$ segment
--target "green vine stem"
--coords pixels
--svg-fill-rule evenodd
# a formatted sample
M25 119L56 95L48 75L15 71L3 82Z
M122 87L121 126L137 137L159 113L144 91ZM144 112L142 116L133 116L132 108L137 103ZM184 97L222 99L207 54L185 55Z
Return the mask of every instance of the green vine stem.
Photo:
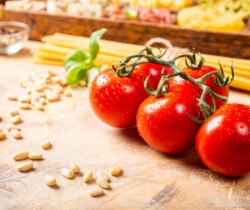
M190 54L183 54L169 60L162 60L161 58L166 51L162 54L156 56L151 49L147 47L138 54L129 56L124 59L120 61L118 69L113 64L113 68L119 76L128 76L132 73L135 66L142 63L150 62L162 65L170 68L175 72L172 74L162 76L160 81L156 90L154 90L148 85L148 81L149 77L145 78L144 85L146 90L149 94L154 96L159 97L167 93L169 88L168 81L171 77L175 76L179 76L184 79L196 85L202 89L201 98L197 99L202 112L206 120L208 118L216 111L216 107L215 98L219 99L226 102L227 101L227 97L218 94L211 90L209 86L205 85L205 80L208 78L212 80L212 82L219 86L226 86L230 84L233 80L234 76L234 72L233 63L231 63L231 78L225 76L223 68L219 62L220 69L206 74L200 78L196 79L190 76L178 67L176 66L175 61L181 58L185 58L185 62L188 67L195 70L200 68L204 64L205 60L199 53L199 63L197 60L196 53ZM212 99L212 108L205 102L206 95L210 95ZM211 79L214 74L215 80ZM202 122L198 120L194 119L196 122Z

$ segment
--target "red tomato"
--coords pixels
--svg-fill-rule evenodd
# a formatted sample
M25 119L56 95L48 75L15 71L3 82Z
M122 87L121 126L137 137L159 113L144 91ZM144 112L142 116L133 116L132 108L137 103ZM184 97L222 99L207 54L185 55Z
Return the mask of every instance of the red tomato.
M144 88L144 79L150 74L150 78L148 82L151 87L157 87L159 81L161 77L161 73L163 68L165 69L165 75L172 71L167 67L162 66L158 64L150 63L143 63L145 64L140 64L135 67L132 74L126 77L121 77L117 75L115 71L111 67L101 72L94 80L90 88L90 101L93 109L96 115L104 122L111 126L119 128L125 128L133 126L136 124L136 116L137 110L140 104L145 98L149 96L146 92Z
M146 75L150 75L149 82L151 84L151 88L156 89L160 80L162 75L162 71L164 70L163 74L166 75L171 74L169 73L174 73L173 70L165 66L159 64L151 63L143 63L138 65L137 64L134 68L144 72Z
M201 127L198 132L196 139L196 146L198 154L205 165L210 169L221 174L229 176L238 176L246 174L250 172L250 106L245 105L241 104L226 104L216 111Z
M194 89L190 88L181 88L178 92L176 88L173 92L170 90L167 94L163 96L158 98L151 96L144 100L140 106L138 110L137 117L137 126L139 133L146 143L156 150L162 152L170 154L175 154L184 152L190 148L195 145L195 137L200 125L195 122L191 119L189 115L196 116L198 115L199 111L198 103L196 99L198 97L198 93Z
M201 77L208 73L213 71L217 71L214 67L208 66L203 65L200 69L196 69L184 68L183 71L187 73L190 76L196 79L200 78ZM215 80L215 76L214 75L205 80L205 85L206 85L211 88L211 90L220 95L228 97L229 91L229 86L224 86L222 87L215 84L210 80ZM200 94L202 93L202 89L196 85L188 81L181 78L182 77L176 76L178 77L173 77L172 80L170 80L171 85L182 85L183 87L190 86L197 90ZM227 103L217 98L215 98L216 106L217 109L221 106ZM207 95L205 99L206 102L211 106L212 106L212 97L209 95Z

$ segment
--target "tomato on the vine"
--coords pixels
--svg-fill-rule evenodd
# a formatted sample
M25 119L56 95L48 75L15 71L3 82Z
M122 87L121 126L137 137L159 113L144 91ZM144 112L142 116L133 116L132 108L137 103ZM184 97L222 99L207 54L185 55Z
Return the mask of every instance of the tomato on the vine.
M221 174L229 176L238 176L246 174L250 172L250 106L241 104L226 104L216 111L201 127L198 132L196 139L196 148L199 156L204 164L210 169Z
M93 81L90 88L90 99L91 105L95 113L102 121L111 126L119 128L127 128L136 125L136 116L137 110L142 101L149 96L144 87L144 79L150 75L149 82L149 86L156 87L161 77L162 70L164 69L164 74L172 73L172 70L167 67L158 64L150 63L143 63L137 65L129 76L119 76L111 67L99 73Z
M180 88L180 91L176 88L172 91L170 86L170 91L163 96L158 98L151 96L144 100L140 106L138 110L137 117L137 126L139 133L146 143L156 150L162 152L169 154L176 154L181 153L186 151L195 145L195 136L200 126L201 125L192 120L190 116L196 117L199 113L198 103L196 99L199 95L194 89L190 88Z
M195 79L201 78L203 76L208 73L215 71L217 71L217 69L211 66L208 66L204 65L197 69L192 69L188 67L184 68L183 71L188 75ZM229 91L229 86L219 86L213 82L215 82L215 76L213 75L208 78L206 78L204 84L211 88L212 91L222 96L228 97ZM202 93L202 89L196 85L178 76L171 78L170 83L172 86L177 85L184 86L182 87L190 86L200 93L201 94ZM216 109L225 104L226 102L214 97L216 105ZM205 100L205 102L209 104L211 108L213 104L212 100L212 98L210 95L206 95Z
M165 66L159 64L147 62L148 63L142 63L138 65L135 66L135 70L136 69L143 72L147 75L150 75L149 82L150 83L152 88L155 89L156 89L161 78L163 72L163 75L167 75L173 73L173 70Z

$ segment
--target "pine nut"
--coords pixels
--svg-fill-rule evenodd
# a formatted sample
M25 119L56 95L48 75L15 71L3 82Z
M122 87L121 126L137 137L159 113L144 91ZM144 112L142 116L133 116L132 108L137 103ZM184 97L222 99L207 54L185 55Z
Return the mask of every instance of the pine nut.
M31 105L28 103L19 103L19 105L18 105L20 109L26 110L30 110L31 109Z
M11 129L10 132L11 136L16 139L21 139L22 138L21 133L20 131L15 129Z
M33 169L33 162L31 161L27 162L26 162L22 164L21 163L18 167L18 170L21 172L23 172Z
M11 123L17 125L15 124L19 124L22 123L22 119L20 115L15 115L17 116L13 116L10 121Z
M16 161L23 160L27 158L28 158L29 154L29 152L27 151L23 151L16 153L13 157L13 159Z
M75 175L73 171L70 169L66 168L62 168L61 171L62 175L66 178L70 179L74 178L74 174Z
M67 81L65 80L59 79L59 84L63 87L67 86Z
M18 97L18 101L22 103L31 103L31 96L29 95L21 95Z
M72 94L70 90L65 90L64 94L65 92L65 96L70 97L72 96Z
M38 102L42 104L42 105L46 105L46 99L42 97L38 99Z
M83 178L84 182L88 182L92 180L93 178L93 172L89 170L88 169L85 173Z
M100 170L98 172L97 170L96 176L97 174L97 178L101 178L107 180L105 181L110 181L110 178L109 177L104 171Z
M6 137L5 133L1 132L0 133L0 140L4 140Z
M40 111L44 111L44 108L42 104L38 102L35 102L34 105L35 108Z
M46 175L44 178L47 185L51 187L55 186L56 184L56 179L53 177L49 175Z
M19 115L19 111L16 109L14 109L10 111L10 115L13 116Z
M80 167L78 165L71 161L70 164L69 168L76 174L80 172Z
M43 158L41 157L43 157L41 153L31 152L33 153L30 153L28 157L29 157L30 160L39 160Z
M103 194L103 190L99 187L95 186L96 187L92 187L92 188L89 192L90 196L95 197L99 196Z
M51 93L46 95L47 100L50 102L55 102L60 100L60 95L54 92Z
M11 93L7 93L6 95L7 99L14 101L16 101L17 100L17 96L15 94Z
M62 87L59 85L54 85L56 86L52 87L52 90L57 93L63 93L64 91L63 87Z
M104 189L109 189L110 187L110 185L108 181L102 178L97 178L96 183L98 186Z
M115 167L111 168L110 172L112 176L119 176L121 174L122 170L120 166L113 166Z
M47 141L45 142L41 145L44 150L45 148L45 150L50 148L52 145L50 141Z
M6 125L6 129L9 131L13 129L20 130L20 128L19 128L15 125L11 123L9 123Z
M56 76L57 74L51 70L49 69L48 68L45 72L49 74L51 75L49 76Z

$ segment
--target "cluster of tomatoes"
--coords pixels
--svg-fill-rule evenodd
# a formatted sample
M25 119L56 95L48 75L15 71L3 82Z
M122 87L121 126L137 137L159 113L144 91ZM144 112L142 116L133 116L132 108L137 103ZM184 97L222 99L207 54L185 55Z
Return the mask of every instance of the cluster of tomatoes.
M229 104L209 94L204 97L205 105L212 107L216 104L217 110L210 118L206 119L199 104L202 92L203 91L201 87L177 75L172 77L168 81L168 91L160 97L149 95L144 86L144 80L149 74L148 84L152 89L156 89L162 76L162 71L166 75L174 73L172 69L161 64L149 62L136 65L129 76L119 76L115 70L111 67L100 72L98 76L94 79L90 88L90 99L91 105L95 113L102 121L111 126L119 128L129 128L136 125L140 135L147 144L156 150L168 154L177 154L185 152L196 145L197 152L203 163L212 170L219 173L230 176L238 176L246 174L250 172L250 106L239 104ZM195 79L200 78L209 73L217 70L213 67L204 65L196 69L187 67L181 70L187 75ZM228 96L229 90L228 85L224 86L220 86L216 84L214 74L204 80L204 85L211 89L214 93L226 97ZM198 121L206 121L202 125Z

